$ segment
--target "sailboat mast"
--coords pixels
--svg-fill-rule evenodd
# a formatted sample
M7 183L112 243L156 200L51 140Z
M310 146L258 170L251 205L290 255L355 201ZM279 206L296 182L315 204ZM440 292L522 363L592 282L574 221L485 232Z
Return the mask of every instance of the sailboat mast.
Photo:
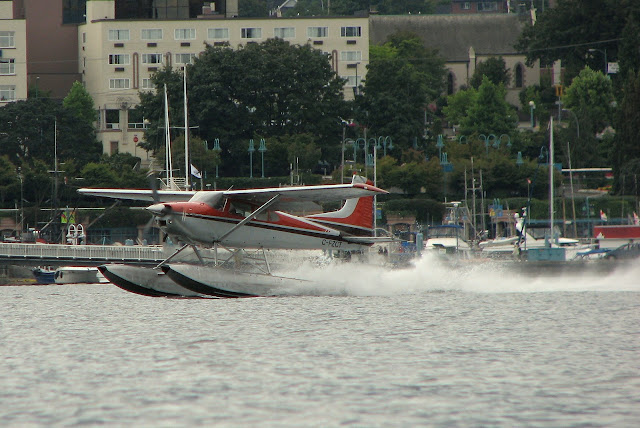
M553 232L554 226L554 176L553 172L554 158L554 144L553 121L553 117L550 117L550 134L549 157L549 206L550 228L550 238L552 243L554 240Z
M185 133L184 137L185 151L185 189L190 191L190 174L189 139L188 114L187 107L187 83L186 64L183 69L183 82L184 104L184 125Z
M168 102L167 87L165 83L164 88L165 120L165 166L167 169L167 184L171 190L174 188L171 148L170 133L169 121Z

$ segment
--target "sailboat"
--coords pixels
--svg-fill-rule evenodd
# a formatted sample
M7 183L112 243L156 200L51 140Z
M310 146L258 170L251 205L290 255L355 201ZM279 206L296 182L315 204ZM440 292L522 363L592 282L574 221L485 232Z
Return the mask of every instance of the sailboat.
M551 117L549 126L550 134L548 170L549 174L549 210L550 228L544 239L534 238L527 230L527 220L528 213L526 207L520 217L518 213L514 214L517 236L506 238L497 238L493 240L481 242L479 245L484 254L517 254L524 253L529 261L563 261L573 259L578 252L591 247L582 245L578 239L573 239L560 237L554 230L555 219L554 212L554 148L553 117Z

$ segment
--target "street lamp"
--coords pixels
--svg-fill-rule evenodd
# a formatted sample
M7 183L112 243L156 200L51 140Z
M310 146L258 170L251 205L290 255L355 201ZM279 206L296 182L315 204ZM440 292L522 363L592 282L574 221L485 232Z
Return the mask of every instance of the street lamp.
M529 101L530 111L531 128L535 128L535 120L534 113L535 107L536 109L535 103L533 100Z
M213 149L212 150L218 153L219 158L220 157L221 149L219 141L219 139L215 137ZM221 162L216 163L216 173L215 177L216 179L219 178L219 164ZM219 161L221 160L220 158Z
M593 48L588 49L588 51L593 53L594 52L598 52L603 53L604 57L604 71L606 77L608 74L608 65L606 47L604 50Z
M394 148L393 145L392 140L390 136L385 136L387 137L380 136L377 141L377 143L375 147L377 150L381 148L383 148L383 156L387 157L387 147L390 151Z
M248 152L250 156L250 178L253 178L253 171L252 173L253 165L252 158L254 151L255 153L254 140L250 138Z
M18 167L18 177L20 181L20 236L21 238L24 228L24 209L23 204L24 200L23 189L23 175L21 169L21 167Z
M261 154L261 165L262 167L261 178L264 178L264 154L267 150L266 145L266 143L264 139L262 139L261 138L260 143L258 150Z

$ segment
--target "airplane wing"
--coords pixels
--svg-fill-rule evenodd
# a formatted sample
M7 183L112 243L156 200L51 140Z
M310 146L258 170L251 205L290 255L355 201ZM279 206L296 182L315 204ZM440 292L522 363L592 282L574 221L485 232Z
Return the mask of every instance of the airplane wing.
M224 196L228 198L254 203L264 203L276 195L281 195L278 203L295 202L321 202L338 201L348 199L370 196L377 194L386 194L388 192L372 185L361 183L350 183L349 184L323 185L287 187L257 189L235 190L224 191Z
M105 188L83 188L78 189L78 193L85 195L104 197L118 199L137 200L141 201L154 202L153 190L147 189L127 189ZM188 201L197 191L176 191L158 190L157 195L158 199L164 202L177 202Z
M261 205L275 196L280 195L276 207L281 207L298 203L338 201L342 200L388 193L389 192L365 183L354 182L347 184L320 185L237 190L216 191L226 198ZM153 191L149 189L84 188L80 188L77 193L85 195L122 199L136 200L154 202ZM187 201L197 193L215 191L178 191L158 190L157 199L163 202L176 202Z

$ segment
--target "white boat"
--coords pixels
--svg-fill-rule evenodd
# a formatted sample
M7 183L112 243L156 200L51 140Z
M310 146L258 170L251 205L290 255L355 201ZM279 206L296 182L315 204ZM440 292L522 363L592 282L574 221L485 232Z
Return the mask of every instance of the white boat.
M57 268L54 275L54 282L57 284L90 283L105 283L109 281L99 272L98 267L70 266L66 266Z

